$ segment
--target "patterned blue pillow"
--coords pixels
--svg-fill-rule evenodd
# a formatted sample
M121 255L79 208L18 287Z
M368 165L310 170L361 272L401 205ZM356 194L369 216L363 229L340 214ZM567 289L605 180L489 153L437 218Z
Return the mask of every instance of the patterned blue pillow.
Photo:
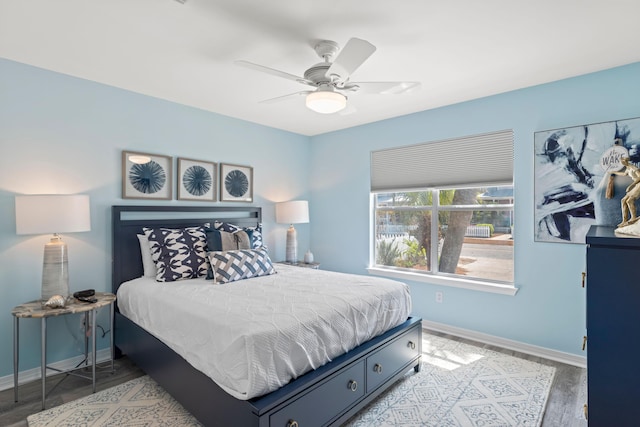
M152 256L157 268L156 280L160 282L167 282L204 276L207 272L207 260L205 248L206 242L206 235L203 227L188 227L181 229L159 228L142 228L148 239Z
M253 249L257 249L264 246L263 238L262 233L262 222L255 227L241 227L234 224L229 223L225 222L215 221L214 224L214 229L231 233L242 230L246 232L250 237Z
M252 243L252 248L257 249L264 246L263 238L262 233L262 225L261 223L254 227L249 227L245 228L246 233L251 233L250 235Z
M215 283L226 283L243 279L273 274L276 272L265 248L255 249L220 251L210 252L208 256L213 270Z

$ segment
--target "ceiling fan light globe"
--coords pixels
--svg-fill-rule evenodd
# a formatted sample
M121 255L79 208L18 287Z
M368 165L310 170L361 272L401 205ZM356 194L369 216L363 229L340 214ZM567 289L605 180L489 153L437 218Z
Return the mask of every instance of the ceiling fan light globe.
M323 114L331 114L340 111L346 107L347 99L345 96L338 92L328 91L316 91L307 95L306 100L306 107L314 111Z

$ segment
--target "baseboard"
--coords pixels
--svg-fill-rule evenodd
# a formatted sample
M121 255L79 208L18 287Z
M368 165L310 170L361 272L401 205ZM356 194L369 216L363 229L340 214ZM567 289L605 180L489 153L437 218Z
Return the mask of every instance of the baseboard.
M426 320L422 319L422 325L424 329L440 332L492 345L551 360L582 368L587 368L586 357L528 344L466 329Z
M80 355L68 359L48 364L48 366L61 370L66 370L71 369L79 365L84 359L84 355ZM19 385L41 379L41 370L40 366L35 368L19 372ZM14 387L14 376L11 374L0 378L0 391L12 388ZM111 359L111 352L109 348L96 351L96 356L97 364ZM47 370L47 377L60 373L52 370L51 370Z

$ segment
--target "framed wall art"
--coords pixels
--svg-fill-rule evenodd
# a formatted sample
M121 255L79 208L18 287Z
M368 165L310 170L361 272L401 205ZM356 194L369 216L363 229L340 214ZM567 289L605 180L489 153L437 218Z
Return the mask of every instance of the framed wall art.
M177 200L188 200L207 201L211 202L216 201L216 191L217 169L215 163L190 159L178 158L178 165Z
M631 165L640 166L640 118L634 118L544 131L534 132L534 193L535 203L534 226L535 240L543 242L585 243L585 235L592 224L615 226L622 222L621 201L631 180L622 173L614 174L625 169L621 159L628 156Z
M129 199L147 199L168 200L172 199L172 157L160 155L127 151L123 151L122 156L122 198Z
M220 163L220 201L226 201L253 202L253 167Z

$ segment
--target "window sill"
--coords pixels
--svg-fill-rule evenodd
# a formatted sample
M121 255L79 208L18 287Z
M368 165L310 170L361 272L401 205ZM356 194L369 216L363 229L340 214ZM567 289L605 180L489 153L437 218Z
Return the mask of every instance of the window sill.
M504 284L487 282L483 281L423 274L391 269L386 269L378 267L371 267L366 270L371 274L405 280L453 287L512 296L516 294L518 289L511 284Z

